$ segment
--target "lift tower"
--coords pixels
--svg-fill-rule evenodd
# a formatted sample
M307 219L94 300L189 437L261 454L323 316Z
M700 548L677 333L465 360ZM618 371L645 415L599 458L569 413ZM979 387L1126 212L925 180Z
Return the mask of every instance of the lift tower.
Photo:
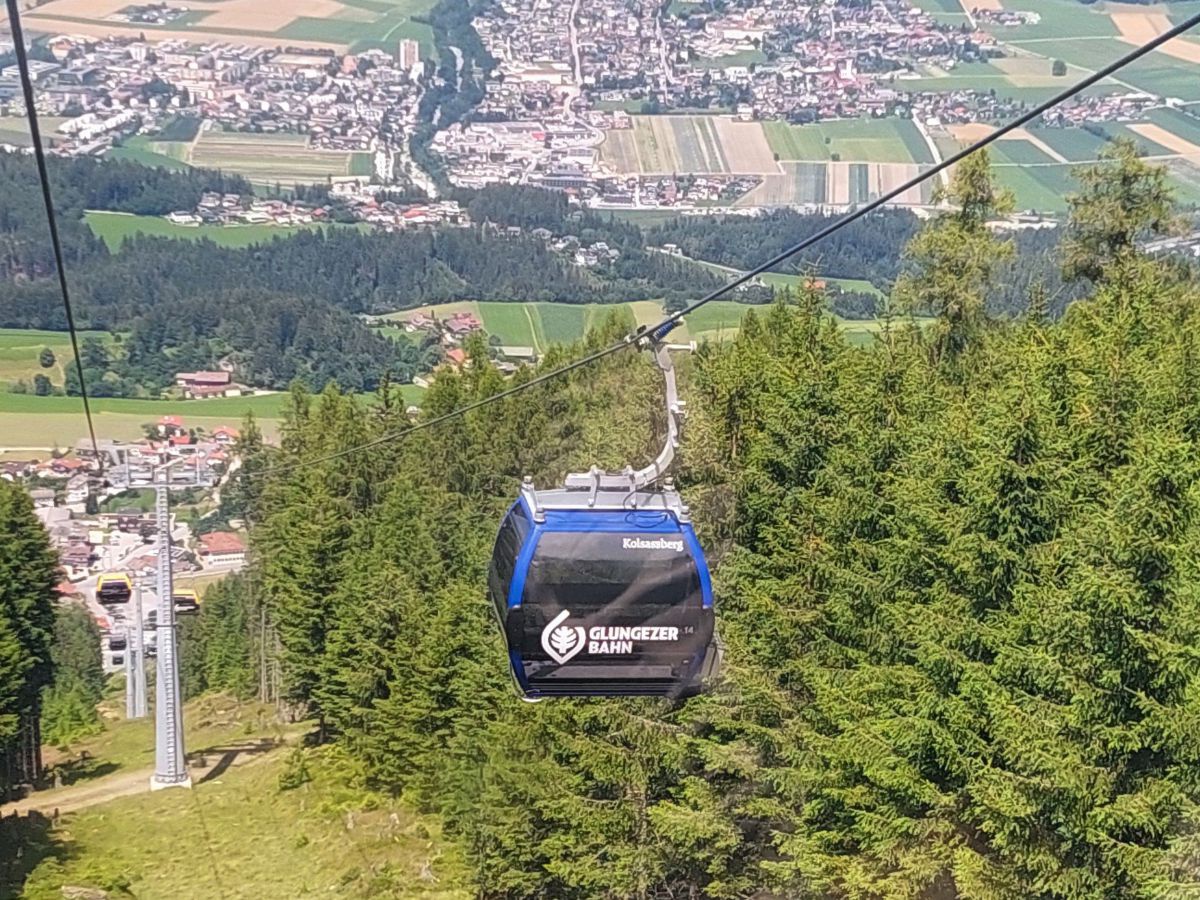
M142 596L142 582L139 577L135 584L132 623L126 622L126 715L128 719L143 718L147 716L147 709L144 644L144 630Z
M156 494L156 513L158 536L157 583L158 606L157 625L156 709L156 766L151 781L151 789L193 786L186 763L177 649L176 620L173 597L173 582L171 548L171 526L169 506L170 466L164 466L157 471L154 486Z

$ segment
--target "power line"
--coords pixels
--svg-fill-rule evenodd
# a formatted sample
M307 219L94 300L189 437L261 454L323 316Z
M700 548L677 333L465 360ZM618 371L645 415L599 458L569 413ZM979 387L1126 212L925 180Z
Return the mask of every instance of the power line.
M35 105L32 82L17 0L6 0L29 125L55 261L78 378L84 411L94 455L103 474L104 460L100 453L86 386L74 315L69 292L61 243L58 231L46 160Z
M335 460L397 440L422 430L433 427L487 405L564 375L638 343L643 336L662 338L688 315L706 304L721 297L881 207L892 200L1037 118L1081 91L1112 75L1173 39L1200 25L1200 13L1189 18L1079 81L988 135L865 205L841 217L816 233L794 244L763 263L745 272L681 310L669 315L656 325L628 336L618 343L508 389L472 402L429 420L387 433L360 445L292 464L268 468L250 477L286 472L298 468Z

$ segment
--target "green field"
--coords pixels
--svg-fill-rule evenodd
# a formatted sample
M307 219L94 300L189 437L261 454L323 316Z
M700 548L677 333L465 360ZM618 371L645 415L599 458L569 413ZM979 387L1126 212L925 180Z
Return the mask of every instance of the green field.
M225 35L234 42L238 36L258 39L258 43L266 43L263 38L276 39L281 46L290 40L319 42L333 48L347 48L354 54L370 49L383 49L395 53L397 40L409 37L420 42L424 58L437 57L432 27L415 19L427 16L434 5L434 0L345 0L327 17L298 16L274 31L258 30L252 27L219 26L206 21L212 10L192 10L164 25L141 24L134 26L122 23L123 27L134 28L148 32L168 30L182 32L194 31L203 34L205 41L216 35ZM70 31L70 24L99 26L115 24L105 18L47 13L47 21L52 20L57 30Z
M999 182L1014 193L1017 210L1035 210L1039 212L1064 212L1068 208L1064 197L1078 189L1070 177L1070 166L1060 164L1056 166L1024 167L1012 165L998 166L995 171Z
M33 377L38 374L45 374L55 386L61 386L65 382L64 366L72 362L72 349L69 335L65 332L41 331L18 329L0 329L0 392L7 391L9 385L21 380L32 386ZM55 363L49 368L41 368L39 357L43 348L49 348L55 354ZM80 341L88 336L107 340L109 336L100 332L80 332Z
M1005 9L1036 11L1042 18L1037 24L1018 27L986 26L1000 41L1015 45L1025 52L1037 54L1047 59L1061 59L1073 66L1090 71L1096 71L1129 52L1133 46L1119 39L1117 29L1100 4L1090 7L1071 0L1004 0ZM1125 68L1105 84L1123 83L1144 91L1188 101L1200 100L1200 66L1156 51Z
M247 412L253 412L266 435L273 439L277 434L288 393L278 393L240 398L221 398L206 400L145 400L114 398L95 398L90 401L98 437L129 440L142 437L142 425L155 422L164 415L180 415L187 426L210 431L220 425L237 426ZM70 447L87 434L81 398L63 396L41 397L0 392L0 446L41 448ZM413 385L402 385L400 389L407 404L418 404L425 391ZM364 394L359 398L364 404L373 402L374 394Z
M1200 147L1200 119L1193 115L1174 109L1161 108L1148 111L1146 117L1149 121Z
M140 438L143 434L142 426L169 414L181 415L188 426L210 430L221 425L237 426L246 411L253 411L260 420L264 433L271 437L277 434L280 412L286 393L267 396L194 401L97 398L90 400L98 437L128 440ZM87 434L81 399L77 397L41 397L0 392L0 441L5 446L42 448L71 447Z
M1090 162L1097 159L1100 151L1107 143L1104 139L1080 128L1041 128L1030 132L1067 159L1076 162Z
M282 237L304 230L325 227L320 225L296 226L248 225L203 225L195 226L179 225L156 216L138 216L129 214L97 211L87 211L84 218L93 232L104 241L111 251L118 251L124 240L136 234L190 240L206 239L225 247L244 247Z
M122 144L113 147L105 154L106 158L131 161L150 166L156 166L178 171L189 168L187 161L190 144L186 142L157 140L145 135L136 135L124 140Z
M1174 155L1175 151L1157 143L1149 138L1134 131L1125 124L1116 122L1104 122L1101 127L1110 138L1126 138L1133 141L1143 155L1152 156L1167 156Z
M413 19L427 15L434 4L433 0L350 0L343 4L348 10L343 14L330 17L298 17L275 33L279 37L297 40L336 41L347 44L353 54L370 49L383 49L389 52L395 52L397 42L404 37L419 41L423 57L436 57L433 29L427 24ZM373 18L361 16L362 11L373 14Z
M1038 165L1053 165L1057 161L1028 140L1001 140L991 145L989 149L993 164L998 165L1008 164L1021 166Z
M545 345L556 343L569 343L575 340L596 322L599 316L593 316L594 311L585 307L558 303L538 303L534 304L540 324L539 342Z
M597 304L507 303L463 301L419 308L423 312L431 312L442 318L464 311L471 312L485 322L485 331L490 320L499 330L487 332L498 336L505 345L533 346L543 352L553 342L566 343L582 337L586 329L599 326L607 315L619 311L638 325L652 325L662 320L666 314L658 301L643 301L621 304ZM692 314L672 333L672 340L723 340L734 336L746 311L765 307L729 301L712 301ZM828 282L847 289L883 296L868 282L851 279L824 278ZM869 322L841 322L849 337L854 333L877 329L879 323ZM764 278L769 283L794 286L802 276L773 273ZM407 318L418 310L405 310L384 317L395 320ZM528 340L532 332L537 338L536 343ZM530 326L526 313L534 324Z
M985 25L1001 41L1035 40L1058 41L1065 43L1075 38L1113 36L1119 33L1110 18L1074 0L1003 0L1004 9L1037 12L1041 18L1037 24L1012 27Z
M821 161L831 159L836 153L843 162L933 163L932 155L915 125L908 119L888 118L881 119L832 120L810 125L792 125L782 122L767 122L764 127L770 148L784 161Z

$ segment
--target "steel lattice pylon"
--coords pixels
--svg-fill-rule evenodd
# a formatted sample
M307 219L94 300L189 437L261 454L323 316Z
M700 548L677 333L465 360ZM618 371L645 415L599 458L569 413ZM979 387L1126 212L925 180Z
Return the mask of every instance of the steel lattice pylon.
M147 715L146 683L145 678L144 630L142 598L142 586L140 581L135 585L133 618L132 624L126 626L126 714L128 719L143 718Z
M151 788L190 787L192 783L186 764L176 638L176 621L173 596L169 499L169 470L163 470L155 483L158 538L157 582L158 604L157 630L156 727L156 771L151 778Z

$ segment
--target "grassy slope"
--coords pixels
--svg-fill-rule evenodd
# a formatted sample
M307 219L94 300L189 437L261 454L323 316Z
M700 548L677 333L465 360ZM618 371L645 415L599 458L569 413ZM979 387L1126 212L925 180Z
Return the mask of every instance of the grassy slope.
M311 893L331 897L466 898L464 874L456 848L441 841L436 822L416 816L406 808L351 786L347 767L328 752L310 755L311 784L282 793L277 782L289 749L263 754L242 754L242 760L191 790L139 793L66 815L52 834L56 852L25 861L30 870L22 895L33 900L61 897L62 884L118 888L124 883L129 895L140 898L295 897ZM284 732L270 721L268 708L213 696L187 705L187 747L218 759L226 748L259 740L296 742L299 731ZM91 770L116 776L153 767L153 718L134 722L116 721L101 735L70 749L74 760L84 748L92 755ZM355 827L346 828L349 814Z

